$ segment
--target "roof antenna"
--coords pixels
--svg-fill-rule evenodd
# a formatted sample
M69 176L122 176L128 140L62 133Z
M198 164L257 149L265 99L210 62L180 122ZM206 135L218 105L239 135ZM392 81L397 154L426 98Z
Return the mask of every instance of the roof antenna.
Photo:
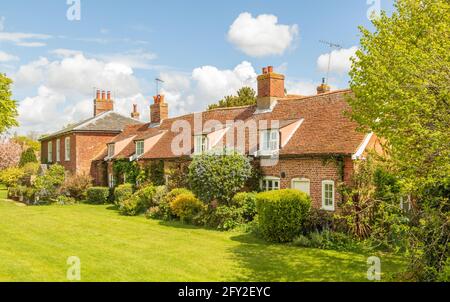
M156 90L156 95L159 95L160 93L160 89L159 91L160 86L160 82L161 84L165 82L164 81L158 78L155 78Z
M343 48L341 45L334 43L322 40L319 41L319 42L326 45L332 49L339 49L339 50ZM332 55L332 50L329 55L328 65L327 72L326 81L325 79L324 84L328 84L330 71L331 67Z

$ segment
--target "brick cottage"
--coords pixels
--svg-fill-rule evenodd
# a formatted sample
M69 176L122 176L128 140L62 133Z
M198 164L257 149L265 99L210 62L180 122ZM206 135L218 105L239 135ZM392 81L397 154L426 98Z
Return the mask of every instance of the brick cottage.
M344 114L350 109L345 99L351 94L350 90L330 91L330 87L324 83L318 87L316 96L287 95L285 91L285 77L274 72L273 67L266 67L257 80L258 92L256 105L231 108L221 108L172 118L168 117L168 106L163 95L156 95L151 106L150 122L145 124L114 113L109 94L107 98L98 96L95 102L95 117L42 139L42 163L58 162L74 173L89 172L97 185L114 186L121 176L113 174L113 162L119 160L136 161L142 165L157 161L163 163L165 172L188 164L193 155L214 150L233 149L244 152L262 172L261 190L271 190L294 188L310 194L315 207L333 211L340 197L336 187L341 182L349 182L354 169L354 163L370 149L379 148L380 143L376 135L357 132L357 125ZM64 149L71 154L69 161L65 161ZM135 106L131 117L139 117ZM66 149L68 139L70 148Z

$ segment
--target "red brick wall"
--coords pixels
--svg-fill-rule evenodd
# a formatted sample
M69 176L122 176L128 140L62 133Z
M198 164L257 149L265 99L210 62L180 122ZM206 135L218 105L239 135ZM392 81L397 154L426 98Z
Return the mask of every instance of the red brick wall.
M312 157L310 158L304 158L280 159L278 165L271 167L260 167L264 176L271 176L281 178L281 189L291 188L292 180L296 178L305 178L310 180L310 192L314 207L318 208L322 208L322 181L327 180L333 180L335 183L335 200L336 206L340 198L337 188L338 184L342 182L342 176L344 176L344 180L348 180L352 172L353 167L353 163L350 157L344 159L344 175L339 171L340 169L336 163L321 157ZM281 177L283 172L285 173L285 178Z
M110 141L116 134L102 134L98 133L94 134L86 133L77 133L58 137L50 139L53 143L53 158L52 163L57 163L63 166L68 171L74 174L91 173L92 167L92 162L106 147L106 143ZM43 141L41 144L42 151L41 152L41 163L48 163L48 141ZM65 138L70 136L70 161L65 161ZM56 145L57 139L60 139L60 161L56 162Z

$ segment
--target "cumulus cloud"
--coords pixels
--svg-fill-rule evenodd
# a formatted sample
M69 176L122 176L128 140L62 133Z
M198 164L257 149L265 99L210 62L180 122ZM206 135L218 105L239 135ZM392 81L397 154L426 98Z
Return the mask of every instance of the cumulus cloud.
M228 34L228 40L247 55L257 57L261 57L271 55L282 55L293 43L299 32L298 25L286 25L278 24L278 16L265 14L254 17L249 12L245 12L240 14L230 27Z
M0 51L0 62L7 62L14 61L18 61L19 59L18 57L7 53L2 51Z
M52 60L43 57L21 66L13 77L15 81L15 88L24 89L29 91L37 86L36 95L27 97L19 102L19 116L21 127L18 131L25 132L35 130L48 133L60 129L64 126L92 116L93 112L93 101L94 87L112 91L115 98L115 111L128 116L134 103L138 104L144 120L149 120L148 106L150 102L144 96L137 77L130 66L116 62L109 62L87 57L82 53L59 50L54 53L62 56L58 59Z
M165 81L162 90L166 97L172 115L178 115L192 112L205 110L209 104L218 102L222 98L227 95L234 95L238 89L244 86L249 86L256 89L256 79L257 75L251 63L244 61L232 69L219 69L213 66L204 66L196 68L189 74L170 72L161 73L160 78Z
M331 59L330 72L338 73L340 74L347 73L351 68L351 62L350 58L355 55L358 48L357 46L353 46L353 47L346 49L335 50L331 52ZM326 54L321 54L317 60L317 65L319 70L323 72L327 72L330 55L330 52Z

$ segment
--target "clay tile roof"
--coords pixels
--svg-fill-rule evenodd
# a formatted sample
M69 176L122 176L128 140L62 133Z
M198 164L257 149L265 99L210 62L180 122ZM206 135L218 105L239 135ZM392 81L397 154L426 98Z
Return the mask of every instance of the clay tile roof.
M137 129L130 128L130 133L137 135L135 139L144 139L152 137L158 134L164 133L155 146L140 158L145 159L167 159L179 157L172 153L171 147L174 138L180 134L171 131L173 123L182 120L188 122L191 126L192 135L194 132L194 116L202 116L203 125L207 120L216 120L225 124L226 121L248 121L253 120L257 122L263 120L271 121L275 120L279 121L280 129L300 120L304 121L293 134L289 141L280 152L280 156L302 156L326 154L354 154L367 135L357 131L357 124L349 119L343 112L351 110L346 101L346 96L350 94L351 90L339 90L308 97L296 96L280 99L272 112L255 114L256 106L249 106L219 109L181 116L164 120L160 126L153 128L149 128L149 123ZM124 157L128 157L134 154L135 147L133 141L120 154Z

